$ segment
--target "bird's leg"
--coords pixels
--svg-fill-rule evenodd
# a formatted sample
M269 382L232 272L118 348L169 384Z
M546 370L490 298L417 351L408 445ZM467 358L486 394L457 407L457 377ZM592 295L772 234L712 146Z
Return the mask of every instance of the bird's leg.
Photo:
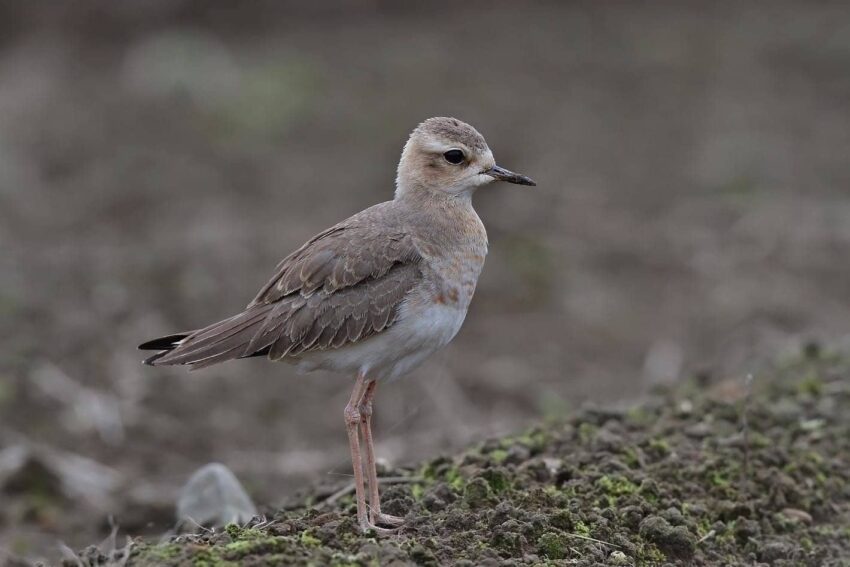
M367 386L360 404L360 414L361 418L360 429L365 447L365 466L368 483L369 497L370 517L373 524L382 524L397 527L404 523L404 518L382 513L380 501L376 463L371 425L371 421L373 410L373 400L377 385L377 381L371 381Z
M362 420L360 412L360 407L365 393L370 383L363 374L358 374L352 394L344 412L344 416L349 440L354 476L357 507L357 518L360 528L365 532L373 530L379 533L389 534L394 532L374 525L369 518L368 513L363 475L363 466L360 452L359 433L358 429Z

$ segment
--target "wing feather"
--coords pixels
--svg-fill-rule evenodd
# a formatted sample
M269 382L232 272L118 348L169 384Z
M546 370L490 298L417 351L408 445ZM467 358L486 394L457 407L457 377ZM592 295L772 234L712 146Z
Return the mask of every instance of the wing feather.
M271 279L242 313L189 334L170 350L151 357L151 364L189 364L194 368L265 352L273 360L317 350L333 349L364 340L387 329L396 321L402 303L413 288L421 281L420 255L389 202L368 209L319 234L282 261Z

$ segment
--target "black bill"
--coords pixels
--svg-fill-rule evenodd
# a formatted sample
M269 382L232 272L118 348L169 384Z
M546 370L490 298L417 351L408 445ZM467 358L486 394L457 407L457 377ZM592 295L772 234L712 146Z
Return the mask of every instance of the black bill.
M515 184L531 186L536 186L536 184L533 180L526 176L518 174L496 165L483 173L491 176L497 180L504 181Z

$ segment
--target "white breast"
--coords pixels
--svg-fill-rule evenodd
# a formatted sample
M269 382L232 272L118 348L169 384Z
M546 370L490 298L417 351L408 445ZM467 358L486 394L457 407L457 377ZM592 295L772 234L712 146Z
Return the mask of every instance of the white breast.
M306 372L321 369L352 374L362 372L375 379L394 379L408 372L419 365L429 356L450 342L458 332L466 316L466 306L448 305L430 302L422 307L407 301L402 305L398 320L387 330L362 342L337 349L307 353L295 361L299 371Z

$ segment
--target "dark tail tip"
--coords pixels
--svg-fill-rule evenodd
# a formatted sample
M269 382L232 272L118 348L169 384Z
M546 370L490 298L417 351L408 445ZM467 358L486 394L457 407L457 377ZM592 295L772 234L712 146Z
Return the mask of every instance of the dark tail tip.
M138 350L172 350L177 346L179 342L186 338L190 334L186 333L179 333L151 340L144 343L138 346Z
M148 358L143 361L144 364L152 366L156 365L156 361L172 350L177 347L182 340L189 336L189 333L178 333L148 341L138 346L138 350L155 350L159 352Z

